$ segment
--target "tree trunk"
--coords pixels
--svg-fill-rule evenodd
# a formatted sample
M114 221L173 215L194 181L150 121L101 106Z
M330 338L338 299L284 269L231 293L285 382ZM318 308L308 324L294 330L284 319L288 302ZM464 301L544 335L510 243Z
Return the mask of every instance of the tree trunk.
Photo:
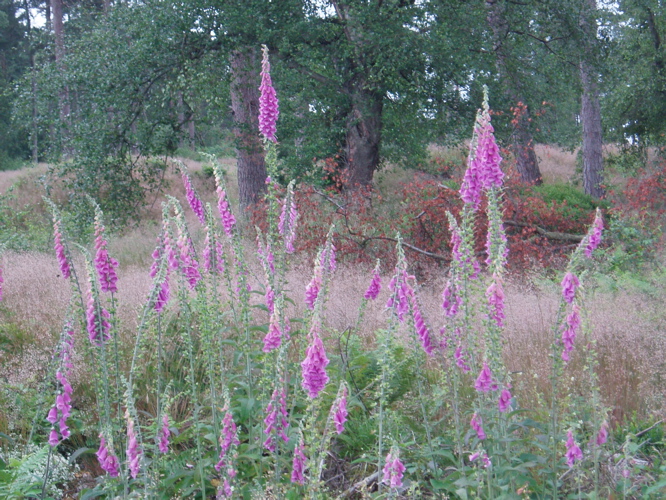
M39 135L38 120L37 95L37 82L35 68L35 62L32 33L31 16L28 0L23 0L23 7L25 11L26 19L26 26L28 45L28 49L31 77L31 93L32 115L31 146L32 160L36 165L38 162L38 139Z
M599 97L595 73L587 63L583 61L580 65L581 82L583 87L581 116L583 131L582 151L583 161L583 183L585 193L600 199L606 194L603 185L602 129Z
M255 47L246 47L232 51L230 57L231 79L230 91L234 124L234 133L236 140L239 199L241 207L245 208L257 201L258 197L264 190L267 173L264 158L264 151L262 142L259 136L259 72L260 61Z
M506 94L513 105L518 107L519 113L515 130L511 138L511 148L516 160L516 166L523 182L533 185L540 185L542 181L542 176L539 168L538 161L534 148L534 141L530 128L530 114L523 97L518 76L510 73L506 60L510 57L509 50L503 42L506 36L508 27L500 0L486 0L487 16L487 21L493 33L493 42L497 69L501 80L504 85Z
M64 71L64 58L65 54L64 37L63 12L63 4L62 0L50 0L51 4L53 19L53 27L55 39L55 56L56 66L60 72ZM60 93L59 97L60 105L60 118L62 123L67 123L70 112L68 100L68 91L66 87Z
M583 129L582 154L583 158L583 183L585 193L597 198L601 198L606 194L603 185L602 128L598 86L598 78L594 67L586 57L590 55L591 49L596 43L596 26L594 15L596 11L596 0L584 0L585 4L580 24L585 34L585 44L587 48L580 63L580 75L582 87L581 110L581 117Z
M383 96L363 88L363 82L357 82L357 88L351 89L352 108L348 117L345 150L345 159L348 176L347 180L349 188L353 189L357 187L371 184L374 172L379 164L379 154L382 124Z

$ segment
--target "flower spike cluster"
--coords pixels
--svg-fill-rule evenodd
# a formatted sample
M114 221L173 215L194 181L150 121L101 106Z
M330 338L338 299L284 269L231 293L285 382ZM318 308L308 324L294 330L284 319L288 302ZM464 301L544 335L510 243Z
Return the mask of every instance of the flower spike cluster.
M317 314L315 314L309 336L311 340L306 352L306 359L301 363L302 371L302 387L308 394L311 399L315 399L324 388L328 382L329 378L326 372L326 368L329 363L320 335L320 321Z
M110 336L109 331L111 326L109 322L110 316L109 312L100 304L95 290L91 273L89 273L89 285L87 307L86 311L87 329L91 343L98 345L108 340Z
M295 448L294 453L292 466L291 483L303 485L305 484L305 478L304 474L307 462L307 458L305 454L305 448L304 443L302 438L299 443Z
M95 233L96 237L95 242L95 249L96 251L94 261L95 267L98 275L101 291L113 293L117 292L117 279L116 269L118 266L118 262L109 256L107 248L108 244L104 236L105 229L102 219L102 213L99 207L95 203Z
M270 64L268 54L268 48L263 44L262 49L263 56L262 64L259 106L259 130L266 140L276 143L276 123L279 116L279 109L277 96L272 84L270 73Z
M392 489L402 488L402 483L403 475L406 469L399 458L399 452L397 448L393 447L387 456L385 461L385 465L382 471L383 475L382 480L383 483L388 485Z
M347 404L348 389L346 385L342 382L337 398L331 408L331 412L333 416L333 420L337 434L341 434L344 430L348 415Z
M60 220L54 218L54 248L59 265L63 278L67 279L71 276L71 271L69 263L62 240L62 234L60 230Z
M470 423L470 425L476 433L479 440L485 440L487 437L483 428L482 420L480 416L476 413L474 413Z
M218 198L218 209L222 223L223 228L227 237L231 238L233 230L236 220L232 212L226 193L224 181L219 166L215 164L214 169L214 175L216 183L216 191Z
M117 457L110 446L108 446L104 436L100 433L100 446L96 454L101 468L112 477L118 477L119 473L119 462Z
M142 453L139 446L136 432L134 426L134 421L129 412L128 408L125 415L127 422L127 449L126 451L129 471L132 478L136 479L137 478L140 466L140 461Z
M373 276L371 281L363 297L368 300L375 300L378 296L381 290L381 279L379 271L380 262L378 259L376 265L373 271Z
M566 446L567 450L565 455L567 464L570 468L573 467L576 461L582 460L583 456L582 452L580 448L576 443L573 437L573 433L570 429L567 434L568 438L566 442Z
M475 383L475 389L480 392L485 393L490 391L494 391L498 389L497 383L493 381L492 373L487 363L488 362L483 362L483 367Z
M491 124L490 110L488 104L487 88L484 86L484 95L483 108L477 115L473 138L471 142L467 169L465 173L460 191L461 197L465 203L471 205L476 211L481 203L481 195L483 190L489 190L495 187L501 187L504 175L499 166L501 159L494 135L494 130Z
M67 425L67 420L71 413L71 397L73 390L68 378L72 367L71 359L71 355L73 347L74 333L70 324L67 324L62 335L61 346L61 358L60 367L56 373L56 377L59 387L59 393L56 397L54 406L52 407L47 416L47 420L53 425L49 437L49 445L56 446L60 441L68 438L71 434ZM55 427L57 422L59 425L57 431Z
M191 184L191 181L189 176L183 165L181 163L182 179L183 183L186 190L186 197L189 204L192 210L200 221L202 225L206 225L205 210L202 202L197 196Z
M219 459L214 468L219 472L222 468L230 466L230 458L232 454L232 447L237 446L241 443L238 438L238 431L231 412L227 410L223 419L223 426L219 440L220 446L220 450Z
M270 451L274 452L276 448L276 443L275 438L276 434L286 443L289 439L286 433L289 426L286 399L286 391L283 387L281 390L275 389L271 399L266 409L266 417L264 420L265 428L264 433L267 437L263 444L264 447Z
M176 240L176 245L179 251L179 265L182 273L189 285L190 289L194 289L201 279L201 275L199 271L199 265L195 257L194 247L192 241L186 231L183 213L178 208L177 215L177 224L178 236Z
M169 438L171 434L169 427L168 415L165 413L162 420L162 425L160 429L159 435L159 439L158 448L160 453L164 454L168 453L169 447Z
M602 232L604 228L603 223L603 218L599 209L597 209L596 215L590 231L583 241L585 247L584 252L586 257L590 258L595 249L600 245L602 237Z

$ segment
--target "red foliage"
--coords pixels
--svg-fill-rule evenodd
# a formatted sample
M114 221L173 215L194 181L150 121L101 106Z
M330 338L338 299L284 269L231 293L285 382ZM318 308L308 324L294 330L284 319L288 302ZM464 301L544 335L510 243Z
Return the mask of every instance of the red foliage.
M333 159L323 164L330 187L325 189L301 184L297 190L296 197L300 216L296 250L314 253L323 244L330 226L335 225L335 242L340 260L372 263L378 257L387 265L392 265L395 257L395 236L400 233L405 243L422 251L406 248L411 262L420 270L433 262L447 262L450 256L447 210L459 219L462 206L458 191L442 184L440 178L417 172L411 181L404 184L397 195L387 199L370 187L348 190L337 166L337 160ZM513 165L507 160L504 199L504 217L509 245L509 266L515 269L534 265L559 266L565 261L566 255L576 244L571 241L551 239L538 232L537 226L543 230L583 235L594 218L593 211L583 220L577 220L566 215L566 202L559 203L547 202L522 183ZM475 250L479 259L484 260L487 222L483 202L477 218ZM265 207L255 207L253 223L261 227L265 226Z
M666 213L666 161L662 160L655 168L639 170L634 177L629 178L625 189L621 196L612 191L608 194L613 198L616 205L626 210L629 210L640 215L661 216Z

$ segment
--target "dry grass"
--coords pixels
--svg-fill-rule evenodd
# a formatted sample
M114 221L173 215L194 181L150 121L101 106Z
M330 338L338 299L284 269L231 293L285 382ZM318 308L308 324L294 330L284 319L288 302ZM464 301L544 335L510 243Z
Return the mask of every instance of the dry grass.
M618 419L633 410L645 414L664 410L666 370L663 361L666 357L666 316L662 308L663 293L648 295L638 290L629 289L619 292L605 292L592 295L589 300L589 323L599 350L599 374L605 402ZM12 383L32 382L50 357L55 340L62 326L70 295L69 284L61 278L53 254L7 253L1 258L5 277L4 300L0 309L0 328L15 325L22 338L15 339L20 348L0 354L0 374ZM515 384L528 402L536 394L548 392L550 367L549 350L552 328L559 301L559 286L551 284L534 285L535 280L508 283L506 289L507 301L506 360L509 370L516 372ZM151 283L148 273L161 215L160 202L166 198L162 192L146 213L146 219L141 225L120 235L110 237L110 253L120 261L117 301L121 340L128 345L132 345L140 308L146 299ZM331 336L328 343L333 349L337 335L356 324L359 303L369 282L371 269L341 264L332 283L326 307L326 324ZM575 154L540 145L537 149L546 182L565 182L573 175ZM304 291L313 271L311 257L298 255L287 276L289 294L297 304L286 311L292 317L302 317L304 310ZM438 278L421 285L420 301L425 317L435 333L442 323L440 303L445 274L441 271ZM21 179L20 203L40 202L34 178L47 170L44 164L21 172L0 172L0 190ZM368 347L374 343L374 333L385 324L387 291L385 287L378 300L368 305L364 322L358 333ZM215 204L214 181L201 175L201 163L187 160L195 187L205 201ZM384 193L392 193L412 173L388 168L377 175L377 182ZM263 274L256 260L254 242L246 242L245 252L251 273L250 284L255 291L261 289ZM166 176L170 184L166 192L175 195L185 206L185 196L179 176L171 169ZM186 207L186 213L195 242L201 242L203 236L200 224ZM575 376L582 366L579 354L585 349L581 339L568 376ZM232 159L222 160L229 177L229 186L236 186L236 172ZM268 322L266 313L256 312L256 322ZM263 299L254 293L252 299L256 304ZM236 191L229 190L233 199Z
M594 293L588 300L588 321L598 346L600 383L605 404L609 406L617 420L635 411L642 415L663 412L666 348L666 314L662 308L661 294L647 295L640 290ZM6 253L3 258L5 274L5 295L0 316L1 325L16 324L24 336L19 347L11 355L3 354L1 375L12 384L33 382L43 371L64 321L71 292L68 283L60 277L55 257L51 255ZM511 282L506 285L507 307L506 348L505 357L508 369L518 373L514 376L515 384L526 406L531 405L535 394L548 394L550 366L550 341L559 299L559 285L546 282L536 286L532 283ZM141 306L145 301L151 285L148 269L153 236L146 230L142 238L150 243L133 249L132 264L124 264L125 253L117 254L122 264L119 271L118 314L121 343L132 346ZM331 284L325 314L330 346L337 355L337 336L356 323L360 301L369 282L371 269L341 264ZM304 314L304 290L311 277L312 265L310 259L302 256L288 273L288 289L296 304L287 311L290 316L298 317ZM442 278L423 284L420 289L420 304L433 332L437 332L442 323L441 304ZM388 277L384 277L384 289L378 300L368 305L363 325L357 333L368 347L374 345L374 332L383 327L387 319L385 309ZM566 377L581 377L584 341L581 335ZM262 273L256 260L249 258L250 284L255 291L261 289ZM268 320L266 313L256 311L255 321L262 323ZM116 241L113 248L120 250L131 241ZM403 330L404 342L412 342L411 334ZM254 304L263 301L263 296L252 294ZM582 381L573 381L574 392L582 387ZM247 255L252 255L253 246L248 244Z
M570 151L548 145L538 145L534 148L538 158L540 169L544 183L568 183L574 176L575 172L576 158L578 150Z

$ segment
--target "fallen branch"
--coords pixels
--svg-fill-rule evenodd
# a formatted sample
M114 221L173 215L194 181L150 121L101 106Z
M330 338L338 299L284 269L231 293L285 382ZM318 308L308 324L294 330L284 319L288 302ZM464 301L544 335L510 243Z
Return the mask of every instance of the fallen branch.
M379 472L376 472L371 475L356 483L351 487L342 493L338 498L347 498L352 495L355 491L368 486L374 482L379 479Z
M536 225L532 224L522 223L515 221L508 220L503 222L505 226L506 225L517 227L527 228L531 228L535 230L540 235L550 239L561 241L567 241L578 242L583 241L584 235L579 235L552 231L548 231Z

